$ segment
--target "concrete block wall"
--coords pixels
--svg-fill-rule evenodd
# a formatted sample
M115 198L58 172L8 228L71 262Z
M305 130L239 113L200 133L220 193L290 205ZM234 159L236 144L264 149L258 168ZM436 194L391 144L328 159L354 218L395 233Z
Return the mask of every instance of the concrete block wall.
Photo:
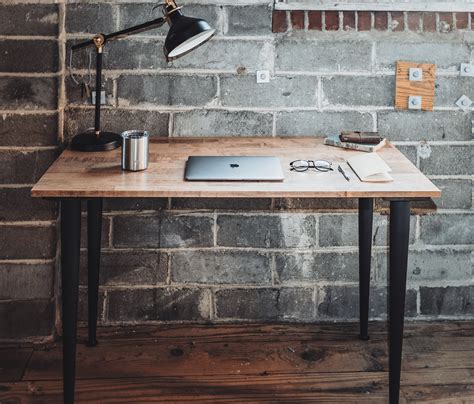
M62 123L60 117L61 104L58 90L61 79L61 49L58 41L60 13L58 4L7 4L0 4L0 210L0 339L15 339L51 335L54 329L57 297L56 296L57 210L54 202L30 198L30 189L57 156Z
M271 2L183 1L185 14L206 18L219 32L212 41L179 60L166 64L161 49L167 29L162 28L107 45L104 61L107 104L104 108L103 128L118 131L136 128L148 129L153 136L324 136L346 129L379 130L444 191L436 214L415 203L411 220L410 255L408 274L407 315L410 319L472 318L474 288L472 264L472 110L463 112L453 104L463 93L474 99L474 79L459 78L459 64L474 61L471 13L421 15L384 13L274 12ZM174 199L106 200L104 224L99 320L104 324L171 321L350 321L358 317L357 201L309 199ZM57 255L57 210L52 202L33 200L28 196L29 188L74 134L93 125L93 108L70 78L65 50L72 44L101 30L107 33L149 20L156 2L86 1L35 5L33 19L30 7L21 3L1 7L12 21L0 34L11 59L0 62L0 87L12 91L1 91L0 158L8 168L0 178L0 230L0 311L19 314L28 324L24 330L9 316L0 339L46 335L52 332L58 298ZM438 64L435 107L433 112L394 111L394 62L401 59ZM380 319L386 317L387 259L387 203L377 200L374 227L371 318ZM71 66L76 77L89 78L88 52L75 53ZM256 85L256 70L270 70L270 83ZM81 268L81 302L85 300L86 272ZM25 42L30 52L20 52L14 45ZM80 318L85 321L86 307L81 303ZM279 17L285 28L276 29ZM451 29L442 29L445 19Z

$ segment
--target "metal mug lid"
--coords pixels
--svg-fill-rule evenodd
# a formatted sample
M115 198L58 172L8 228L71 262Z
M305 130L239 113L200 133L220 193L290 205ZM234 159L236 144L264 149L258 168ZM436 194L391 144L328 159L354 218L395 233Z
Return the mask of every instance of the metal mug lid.
M123 139L137 139L142 138L149 137L149 133L147 131L135 130L129 130L122 132L121 135Z

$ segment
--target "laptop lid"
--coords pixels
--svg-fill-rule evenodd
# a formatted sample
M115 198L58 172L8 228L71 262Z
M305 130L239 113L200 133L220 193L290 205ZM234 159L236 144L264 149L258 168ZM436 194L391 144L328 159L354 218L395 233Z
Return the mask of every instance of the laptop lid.
M187 159L185 174L185 180L192 181L283 181L284 177L280 162L277 157L269 156L191 156Z

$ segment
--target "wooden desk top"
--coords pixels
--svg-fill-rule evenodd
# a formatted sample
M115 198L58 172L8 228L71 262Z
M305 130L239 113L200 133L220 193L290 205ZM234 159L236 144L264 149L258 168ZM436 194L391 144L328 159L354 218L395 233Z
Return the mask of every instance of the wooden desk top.
M338 170L324 173L312 170L302 173L290 171L289 163L295 159L327 160L337 164L343 162L349 157L360 152L347 150L323 145L323 138L248 138L244 137L218 138L195 137L197 138L175 138L157 139L150 143L149 166L145 172L123 172L120 167L120 149L104 152L89 153L66 150L53 164L33 188L31 193L35 197L244 197L315 197L319 198L332 197L390 197L399 198L438 197L442 194L405 156L393 146L389 145L377 152L392 169L393 182L385 183L362 183L352 171L351 182L346 181ZM188 182L183 179L186 159L191 155L273 155L280 158L285 177L284 182Z

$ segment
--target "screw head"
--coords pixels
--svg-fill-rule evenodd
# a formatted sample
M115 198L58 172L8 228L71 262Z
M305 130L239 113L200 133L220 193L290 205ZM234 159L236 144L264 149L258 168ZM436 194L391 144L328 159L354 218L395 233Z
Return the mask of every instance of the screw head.
M470 73L471 71L471 66L468 65L464 67L464 72L466 73Z
M414 81L420 81L422 78L423 73L421 68L409 68L409 80Z
M459 107L465 111L469 108L472 103L472 101L466 95L462 95L456 102L455 104Z
M418 101L419 102L417 98L412 98L411 100L411 104L414 105L418 105Z
M257 83L268 83L270 80L270 74L269 70L257 70L256 73L256 77Z

